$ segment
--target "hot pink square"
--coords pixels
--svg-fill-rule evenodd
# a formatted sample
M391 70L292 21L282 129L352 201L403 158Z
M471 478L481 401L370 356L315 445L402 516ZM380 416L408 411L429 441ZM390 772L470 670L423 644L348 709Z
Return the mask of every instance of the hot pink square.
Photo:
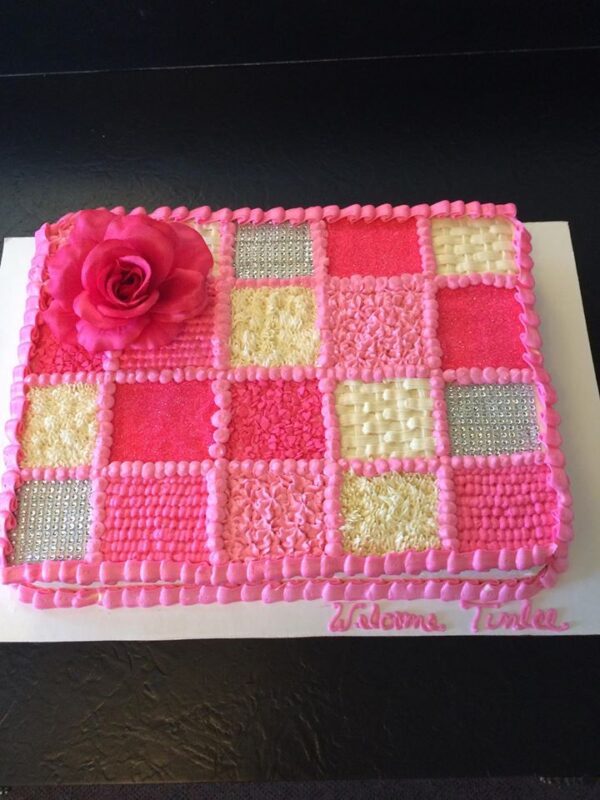
M315 380L296 381L274 380L259 380L231 384L231 411L230 436L227 446L227 456L232 459L317 459L323 457L325 449L322 409L322 395Z
M354 274L384 276L391 276L403 273L422 273L422 264L417 235L416 218L411 218L405 221L393 220L389 221L377 220L370 222L362 220L351 222L345 218L328 225L328 237L327 252L329 260L329 274L336 276L349 276Z
M551 542L555 525L556 499L555 491L549 485L549 468L543 464L498 468L455 469L454 474L454 486L457 522L457 534L460 550L464 552L479 549L498 550L504 548L515 549Z
M29 366L34 373L61 373L82 371L86 372L102 370L102 353L91 354L78 345L72 345L58 342L53 336L46 323L40 322L36 327L32 336L33 344L30 354Z
M231 559L246 561L263 558L275 558L287 556L323 555L326 539L323 506L327 481L323 474L307 475L289 472L265 470L258 478L231 474L229 481L229 511L223 532L224 546Z
M173 381L165 384L150 382L127 384L117 384L113 416L113 440L110 458L114 461L178 461L201 460L209 457L209 446L213 443L214 427L210 418L217 410L209 381L186 381L179 383Z
M206 524L207 490L205 477L177 476L158 478L127 477L108 478L105 491L104 526L99 548L105 560L121 562L130 559L136 561L146 560L201 561L209 560L206 545Z
M331 278L328 295L328 322L331 333L331 354L333 364L349 368L400 365L427 366L426 359L429 351L428 344L423 334L423 287L404 287L396 285L397 278L387 279L384 286L356 287L347 279Z
M525 350L520 338L524 328L519 318L522 309L515 295L514 290L483 285L477 285L464 288L442 288L437 292L438 312L438 338L442 351L442 369L500 367L521 369L528 367L523 358Z
M212 366L213 349L212 342L214 330L215 288L210 278L207 282L207 304L199 316L185 323L184 329L174 340L167 345L155 349L141 348L129 348L122 352L119 365L121 369L154 368L159 369L182 368L187 366L206 367Z

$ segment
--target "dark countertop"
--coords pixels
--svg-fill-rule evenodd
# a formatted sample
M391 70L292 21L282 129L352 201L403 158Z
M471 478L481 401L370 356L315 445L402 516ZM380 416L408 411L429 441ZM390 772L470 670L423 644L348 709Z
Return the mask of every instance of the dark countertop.
M96 205L178 205L247 206L431 202L445 198L517 203L522 220L569 219L595 358L598 367L597 288L598 179L600 175L599 52L583 52L413 58L385 61L7 78L0 79L0 236L30 235L40 224L69 210ZM597 774L599 766L598 637L536 638L376 639L7 645L0 646L0 784L47 783L236 780L520 774Z

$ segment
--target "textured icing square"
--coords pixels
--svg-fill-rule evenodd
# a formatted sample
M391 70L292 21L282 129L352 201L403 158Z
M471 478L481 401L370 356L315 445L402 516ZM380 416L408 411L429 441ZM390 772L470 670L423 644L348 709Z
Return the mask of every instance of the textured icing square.
M75 383L44 387L33 387L28 390L24 429L21 442L22 457L21 465L27 467L67 467L91 464L98 431L97 416L97 386L92 384Z
M434 476L427 474L397 473L391 472L373 477L361 476L350 472L344 474L340 497L340 504L343 521L341 527L343 549L347 552L362 555L382 555L393 552L439 548L441 544L437 531L437 490Z
M113 439L110 457L112 461L140 461L144 462L161 461L201 460L209 457L209 448L214 440L214 426L211 419L217 410L210 381L172 381L167 383L149 382L116 385L113 415Z
M457 535L460 551L472 551L478 549L498 550L504 548L516 550L522 547L529 547L550 542L556 525L556 491L550 486L550 470L544 463L500 468L455 469L453 479L457 521Z
M94 372L101 371L103 360L102 353L90 354L81 346L58 342L54 337L46 324L38 320L32 336L32 344L29 356L29 361L32 372L49 374L53 373L63 374L69 372Z
M10 533L11 549L10 564L17 564L47 560L58 560L81 559L85 554L91 519L91 483L87 480L68 479L59 481L47 481L33 480L24 482L17 493L17 525Z
M230 434L227 446L227 457L234 459L316 459L324 457L325 445L322 406L323 399L316 380L292 381L276 380L234 382L231 387L231 411Z
M523 369L529 366L524 359L525 350L522 338L524 328L520 318L522 311L514 290L481 285L462 288L442 288L437 291L438 315L437 337L441 348L443 369L499 367Z
M418 240L416 219L412 218L405 221L393 220L388 221L380 220L369 222L362 220L353 221L342 219L328 225L327 234L327 252L329 263L329 274L336 276L364 275L391 276L403 273L419 273L423 270Z
M446 387L445 394L452 455L485 455L506 454L536 450L540 447L538 422L534 386L529 384L512 384L502 385L483 384L479 385L450 385Z
M335 403L340 428L341 454L344 458L372 459L377 457L396 458L433 456L434 452L432 408L429 381L420 379L399 379L373 383L364 383L357 381L346 381L337 385L335 396Z
M324 474L304 474L266 469L258 476L247 477L233 473L229 475L229 509L223 533L225 550L231 559L245 561L269 557L274 558L305 555L318 556L323 554L326 540L323 508L327 480Z
M373 368L378 366L401 365L427 366L428 342L424 332L424 294L422 285L399 286L394 278L378 280L376 284L369 280L358 286L354 280L332 278L329 283L327 303L328 325L331 332L331 355L333 364L348 368L359 367Z
M231 319L230 358L232 366L247 366L251 365L268 366L299 365L306 366L315 364L319 347L319 338L316 322L316 303L314 290L303 287L291 286L279 288L262 287L234 289L231 295Z
M215 285L211 280L207 285L207 303L201 314L185 323L183 331L169 344L156 348L149 349L143 348L129 348L122 351L119 361L119 368L129 370L144 368L162 369L183 368L187 366L208 367L213 366L213 350L215 299Z
M482 273L486 272L504 274L517 272L513 242L514 231L512 223L507 218L497 217L492 219L482 218L462 217L458 218L436 218L431 221L433 247L437 264L437 273L444 274Z
M161 561L165 560L198 562L209 560L206 544L206 514L208 494L205 476L174 476L158 478L128 477L108 478L105 491L103 531L99 544L103 559L108 561L143 560Z
M287 222L280 224L243 224L238 226L234 246L234 266L236 277L246 279L280 278L285 279L311 275L313 271L313 256L311 235L309 226L306 222L295 226Z

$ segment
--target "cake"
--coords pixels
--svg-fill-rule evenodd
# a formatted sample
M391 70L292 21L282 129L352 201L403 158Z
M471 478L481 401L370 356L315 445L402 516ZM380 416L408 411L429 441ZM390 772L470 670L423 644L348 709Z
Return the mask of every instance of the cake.
M507 601L527 598L553 583L566 565L571 529L571 506L551 383L543 365L534 299L530 237L513 206L445 201L429 206L365 206L220 210L176 208L84 211L70 214L38 230L13 388L2 496L1 581L15 585L20 598L40 608L257 601L418 599Z

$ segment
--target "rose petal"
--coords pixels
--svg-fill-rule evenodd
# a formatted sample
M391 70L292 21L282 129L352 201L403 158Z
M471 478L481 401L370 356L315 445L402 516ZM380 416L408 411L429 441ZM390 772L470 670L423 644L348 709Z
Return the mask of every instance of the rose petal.
M75 327L77 320L77 316L71 311L65 311L57 300L52 300L48 308L43 312L42 316L44 321L48 326L54 338L58 341L67 344L77 345L77 340Z
M108 226L106 233L106 239L116 240L127 244L133 254L141 255L150 265L152 270L152 288L161 284L171 272L174 266L174 253L176 241L176 237L169 224L146 217L132 216L134 217L122 217L115 220Z
M196 271L204 275L208 275L212 267L213 259L211 252L203 238L198 232L188 226L181 223L172 223L171 228L175 233L177 238L175 252L175 268Z
M148 297L136 304L134 303L120 307L100 303L96 306L98 310L103 316L116 319L129 319L141 316L147 313L156 303L160 296L158 290L154 290Z
M160 287L160 297L153 311L153 315L158 314L174 321L187 319L200 313L206 304L207 296L204 277L201 273L189 270L177 269L172 274Z
M89 242L75 242L65 245L48 259L48 290L52 297L58 301L64 309L70 309L73 301L82 288L81 277L81 266L87 255L91 246Z
M118 217L105 209L100 209L96 210L82 210L76 214L73 227L69 238L75 241L88 240L95 243L102 241L105 236L106 229L110 223Z
M108 329L100 329L83 319L78 320L76 326L78 342L90 353L107 350L120 350L130 345L139 335L148 323L148 318L142 317L129 321L125 324Z
M118 268L118 259L136 255L136 251L127 243L114 240L106 240L96 245L90 250L81 266L81 280L83 287L98 301L104 295L99 289L98 280L104 281L106 277L113 269Z
M133 349L146 348L155 348L169 344L183 330L184 324L180 322L167 322L157 319L150 315L148 324L137 339L130 345Z

